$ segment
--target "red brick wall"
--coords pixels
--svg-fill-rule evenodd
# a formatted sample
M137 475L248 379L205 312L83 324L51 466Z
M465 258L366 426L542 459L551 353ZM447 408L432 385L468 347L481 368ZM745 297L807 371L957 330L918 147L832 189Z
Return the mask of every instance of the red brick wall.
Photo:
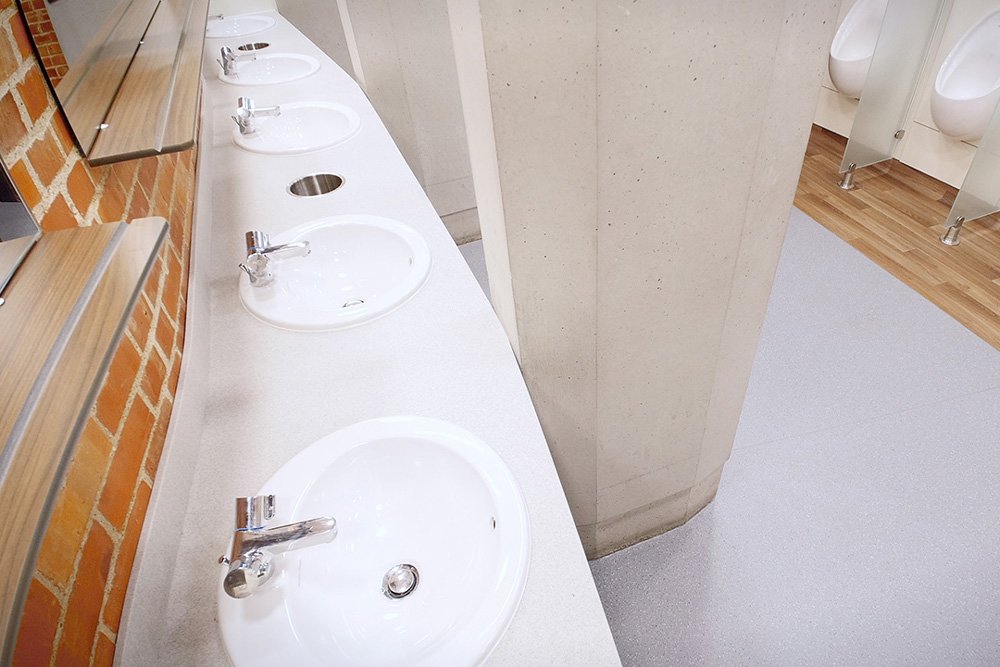
M64 54L50 20L44 0L21 0L22 7L44 67L54 85L59 83L65 75L68 69Z
M196 159L192 151L91 168L80 155L46 85L40 65L33 52L22 19L11 0L0 0L0 154L21 194L45 231L158 215L168 219L170 231L119 346L76 451L47 529L19 629L14 665L111 665L129 575L167 430L181 362Z

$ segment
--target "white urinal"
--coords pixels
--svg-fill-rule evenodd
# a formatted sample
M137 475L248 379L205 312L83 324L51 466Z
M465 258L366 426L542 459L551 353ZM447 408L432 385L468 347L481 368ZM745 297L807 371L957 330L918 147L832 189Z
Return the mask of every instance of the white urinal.
M888 4L888 0L857 0L848 12L838 29L831 46L828 65L831 79L838 91L847 96L856 98L860 96L869 68L878 38L883 18Z
M931 99L931 114L934 122L944 134L963 140L977 140L982 137L1000 98L1000 9L987 16L969 30L949 53L937 75Z

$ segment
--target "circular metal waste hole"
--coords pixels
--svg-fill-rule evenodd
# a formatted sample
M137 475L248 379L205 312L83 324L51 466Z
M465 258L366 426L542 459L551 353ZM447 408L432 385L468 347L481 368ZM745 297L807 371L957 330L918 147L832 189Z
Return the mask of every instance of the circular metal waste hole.
M383 577L382 588L383 593L388 597L394 599L399 599L410 595L415 589L419 582L419 574L415 566L405 563L391 567Z
M255 51L264 49L269 47L271 45L266 42L256 42L244 44L238 47L238 50L243 51Z
M347 308L364 304L366 302L362 299L358 298L348 299L343 305L342 308Z
M288 186L288 192L294 196L303 197L308 197L322 195L330 192L340 187L343 183L344 179L337 175L329 173L318 173L303 177L295 181Z

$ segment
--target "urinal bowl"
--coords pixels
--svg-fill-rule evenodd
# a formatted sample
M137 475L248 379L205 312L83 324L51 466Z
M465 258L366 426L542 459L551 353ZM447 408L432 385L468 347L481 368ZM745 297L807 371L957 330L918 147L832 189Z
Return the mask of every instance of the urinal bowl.
M856 60L846 60L834 57L831 53L828 65L830 77L838 92L848 97L859 98L863 88L871 62L872 56Z
M831 80L839 92L850 97L859 97L864 85L878 39L888 0L857 0L848 12L838 29L830 48L828 67Z
M965 33L945 59L936 77L931 98L931 115L936 126L945 134L961 140L977 140L982 137L991 119L1000 97L1000 9L988 15Z
M982 137L992 117L1000 97L1000 87L985 96L963 99L945 96L935 88L931 98L931 115L935 125L945 134L962 141L976 141Z

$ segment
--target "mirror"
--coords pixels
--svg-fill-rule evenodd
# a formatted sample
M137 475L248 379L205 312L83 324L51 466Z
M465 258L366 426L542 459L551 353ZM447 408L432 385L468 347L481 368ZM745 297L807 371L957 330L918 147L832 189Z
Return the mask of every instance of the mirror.
M138 48L143 35L158 4L158 0L19 0L18 4L46 76L83 153L88 154L92 148L117 91Z
M200 87L201 59L208 0L17 0L19 8L45 75L82 153L95 165L189 149L194 143Z
M4 164L0 161L0 295L15 271L40 235L40 229L30 212L22 201Z

